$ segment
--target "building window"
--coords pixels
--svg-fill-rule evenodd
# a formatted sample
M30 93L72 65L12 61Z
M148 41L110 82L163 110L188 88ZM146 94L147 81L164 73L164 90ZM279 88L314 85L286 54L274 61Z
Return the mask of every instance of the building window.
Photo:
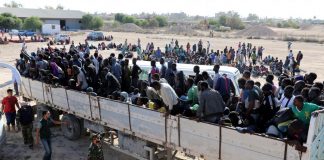
M55 25L52 25L52 29L54 30L55 29Z

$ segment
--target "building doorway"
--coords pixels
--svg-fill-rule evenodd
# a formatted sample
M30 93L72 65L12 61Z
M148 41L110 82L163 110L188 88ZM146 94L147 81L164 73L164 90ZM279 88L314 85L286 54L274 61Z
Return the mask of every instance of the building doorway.
M66 30L66 21L64 20L60 20L60 24L61 30Z

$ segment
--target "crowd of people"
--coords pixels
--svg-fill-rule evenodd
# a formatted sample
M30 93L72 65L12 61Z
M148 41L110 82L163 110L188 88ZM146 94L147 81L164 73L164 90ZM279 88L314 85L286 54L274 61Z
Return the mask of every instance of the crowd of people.
M204 46L202 40L191 46L188 42L185 49L176 39L165 45L165 52L161 51L160 47L155 48L153 43L148 43L146 48L142 50L140 38L135 46L126 42L123 44L117 45L110 43L111 48L117 48L121 53L117 55L113 53L108 57L104 57L98 53L102 50L102 43L95 49L94 54L90 54L91 46L87 40L84 44L75 45L73 40L69 49L64 47L60 49L54 48L50 45L46 48L42 48L28 54L25 49L21 53L16 65L21 75L58 86L62 86L75 90L86 92L94 96L100 96L122 101L168 114L174 115L178 114L205 122L226 124L234 127L241 132L252 132L264 133L281 138L288 137L301 142L305 142L311 115L323 111L320 106L324 104L323 82L318 82L316 73L310 73L305 75L295 74L293 63L300 65L302 54L298 53L296 62L290 49L288 58L289 62L288 66L277 59L270 56L263 57L264 46L256 47L249 43L239 43L236 50L232 47L225 47L223 51L210 49L210 41ZM276 70L281 70L280 74L272 72L266 72L265 76L266 82L262 85L251 78L254 72L253 66L260 64L264 67L275 63ZM220 65L231 65L238 68L242 73L242 77L238 79L240 94L236 94L234 83L226 74L219 74ZM177 63L187 63L213 65L214 77L205 71L201 72L198 64L193 67L194 75L187 77L182 70L177 69ZM147 79L142 79L140 75L145 72L137 63L138 59L151 61L151 68ZM12 106L11 101L3 100L3 107ZM127 53L137 51L137 57ZM278 83L274 83L277 74ZM291 70L291 72L284 72L284 70ZM156 67L159 62L161 67Z

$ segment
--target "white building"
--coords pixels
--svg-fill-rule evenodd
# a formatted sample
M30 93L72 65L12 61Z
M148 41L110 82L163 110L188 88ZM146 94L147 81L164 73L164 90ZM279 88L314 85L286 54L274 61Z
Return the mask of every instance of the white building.
M43 22L43 24L56 24L60 25L61 29L64 30L64 29L69 30L77 30L81 28L81 19L84 14L85 16L85 13L81 11L73 10L64 10L44 9L37 9L17 8L8 8L0 7L0 14L5 13L11 13L11 14L16 16L19 18L23 19L34 16L40 18Z

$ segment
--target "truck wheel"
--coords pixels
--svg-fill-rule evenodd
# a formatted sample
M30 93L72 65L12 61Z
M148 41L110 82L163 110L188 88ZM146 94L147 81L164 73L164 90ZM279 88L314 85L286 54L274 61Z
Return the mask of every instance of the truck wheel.
M80 138L81 134L81 129L80 122L75 116L70 114L65 114L67 115L63 115L62 120L68 122L68 123L66 126L65 124L61 125L61 128L64 136L70 140L76 140Z

